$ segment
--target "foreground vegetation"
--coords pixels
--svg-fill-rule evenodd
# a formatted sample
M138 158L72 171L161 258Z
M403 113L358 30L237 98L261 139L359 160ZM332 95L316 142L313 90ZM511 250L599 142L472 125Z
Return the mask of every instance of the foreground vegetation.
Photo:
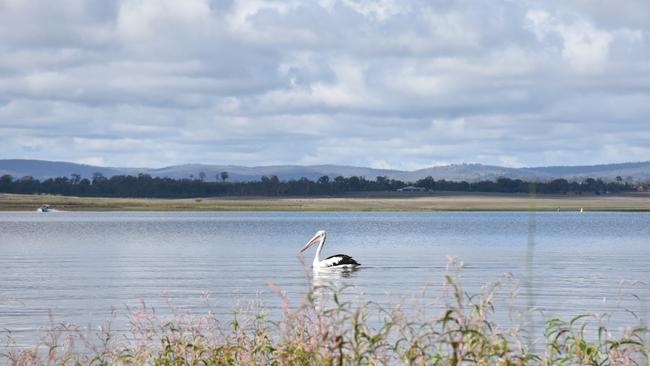
M98 173L91 179L83 178L77 173L70 178L66 177L51 178L41 181L28 176L17 179L9 175L0 176L0 193L37 194L48 194L99 197L164 198L187 198L211 196L273 196L322 196L364 192L379 192L394 191L405 187L408 183L380 176L372 180L354 176L350 177L339 176L332 179L328 176L323 176L314 182L304 177L298 180L280 181L277 176L262 177L260 181L241 182L211 181L206 180L204 175L199 178L182 179L160 178L142 174L135 176L114 176L107 178ZM564 179L557 179L547 182L528 182L517 179L502 178L475 182L435 180L430 176L413 183L417 188L433 192L453 191L462 192L505 193L528 193L532 190L542 194L580 195L585 194L607 194L634 191L646 187L639 183L624 182L622 177L610 182L589 178L579 181L568 181Z
M271 321L264 306L258 304L236 311L225 322L209 312L204 316L192 316L178 312L168 316L157 315L152 309L144 305L129 312L130 334L114 334L108 322L98 333L90 334L71 324L53 326L37 347L7 347L8 351L0 355L0 361L11 366L44 365L398 365L648 365L648 330L641 326L632 326L619 333L612 332L597 316L584 314L564 321L556 318L547 320L542 340L535 344L518 325L498 324L493 320L495 308L506 304L495 304L496 294L503 289L498 282L484 287L480 292L471 296L465 293L452 276L447 276L441 299L435 306L421 304L411 308L402 303L386 307L358 300L343 300L350 296L330 287L313 288L302 303L292 307L283 293L276 288L282 302L282 315L278 321Z
M643 193L603 196L590 195L586 196L538 195L534 198L528 195L506 194L491 194L443 193L427 194L386 192L360 195L347 195L331 197L273 197L164 199L72 197L68 196L40 195L0 194L0 211L32 211L44 204L50 204L55 209L71 211L306 211L500 211L538 210L543 211L578 211L582 208L587 211L650 211L650 194Z

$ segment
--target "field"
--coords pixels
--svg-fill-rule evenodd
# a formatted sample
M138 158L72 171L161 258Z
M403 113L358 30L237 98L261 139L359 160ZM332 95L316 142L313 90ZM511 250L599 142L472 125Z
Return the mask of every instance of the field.
M48 204L57 209L69 211L302 211L461 211L506 211L527 210L552 211L578 211L582 208L586 211L650 211L650 194L643 193L619 195L588 195L580 196L499 194L439 193L423 194L388 192L379 192L366 194L331 197L256 197L171 199L109 198L56 196L50 195L32 195L0 194L0 211L32 211L44 204Z

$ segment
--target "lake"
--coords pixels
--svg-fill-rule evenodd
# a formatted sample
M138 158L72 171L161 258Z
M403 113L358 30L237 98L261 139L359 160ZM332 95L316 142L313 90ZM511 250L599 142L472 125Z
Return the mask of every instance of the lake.
M539 319L555 315L566 316L589 311L610 313L612 325L623 325L634 320L626 308L646 318L650 287L650 213L508 212L429 212L413 213L351 212L60 212L56 213L0 212L0 335L12 334L19 342L34 343L48 323L50 311L54 320L96 325L108 318L112 306L121 311L143 300L164 312L168 301L183 310L196 313L204 311L206 293L216 311L228 317L235 303L261 297L272 310L280 305L269 286L270 281L285 291L293 301L298 301L308 287L311 271L303 268L296 253L317 230L328 230L328 240L323 252L325 256L338 253L349 254L362 263L362 268L346 277L337 276L331 280L351 287L365 299L385 303L389 292L392 297L416 298L425 291L434 298L440 290L449 255L463 261L462 284L471 291L505 273L511 273L521 281L520 306L536 306ZM305 263L311 265L314 252L313 248L305 254Z

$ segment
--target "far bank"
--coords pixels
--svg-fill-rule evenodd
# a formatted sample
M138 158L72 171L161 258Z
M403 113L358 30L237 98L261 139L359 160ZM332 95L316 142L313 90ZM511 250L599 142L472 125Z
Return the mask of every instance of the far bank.
M183 199L104 198L100 197L81 197L50 195L34 195L0 194L0 211L34 211L43 204L47 204L59 210L70 211L525 211L529 210L542 211L644 211L650 211L650 193L633 193L614 195L592 195L586 196L558 195L492 194L483 194L448 192L429 194L390 192L374 192L364 194L324 197L214 197Z

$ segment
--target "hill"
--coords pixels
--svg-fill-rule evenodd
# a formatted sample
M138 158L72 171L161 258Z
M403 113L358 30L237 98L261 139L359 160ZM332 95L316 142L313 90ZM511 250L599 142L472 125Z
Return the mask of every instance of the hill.
M200 172L205 173L207 180L215 180L222 171L228 172L230 181L257 181L263 176L277 175L281 180L299 179L303 177L313 180L325 175L331 178L338 176L361 176L371 180L378 176L384 176L405 181L413 181L429 176L437 180L443 179L457 181L495 180L500 177L527 180L540 180L544 181L559 178L570 180L581 180L588 177L614 181L618 175L626 180L650 180L650 162L644 162L582 166L562 166L514 168L477 164L457 164L407 171L335 165L316 165L310 166L286 165L249 167L232 165L217 165L195 164L178 165L161 168L133 168L103 167L65 162L21 159L0 159L0 175L8 174L14 177L32 176L38 179L42 179L77 174L90 179L94 173L100 173L106 176L147 174L157 177L184 178L199 177Z

